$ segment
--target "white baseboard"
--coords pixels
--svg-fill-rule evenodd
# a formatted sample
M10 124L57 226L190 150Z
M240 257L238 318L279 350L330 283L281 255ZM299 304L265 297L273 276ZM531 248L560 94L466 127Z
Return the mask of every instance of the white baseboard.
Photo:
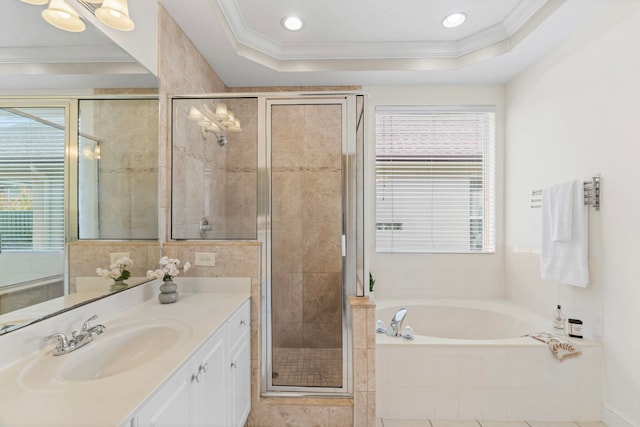
M602 422L608 427L635 427L634 424L625 418L617 411L604 404L602 414Z

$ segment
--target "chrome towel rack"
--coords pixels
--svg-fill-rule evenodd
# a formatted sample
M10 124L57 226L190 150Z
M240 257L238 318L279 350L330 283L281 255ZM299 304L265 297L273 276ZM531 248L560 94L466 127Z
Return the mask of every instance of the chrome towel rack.
M600 208L600 173L589 180L584 182L584 205L593 207L598 212ZM542 205L542 197L543 189L532 190L531 208L540 208Z

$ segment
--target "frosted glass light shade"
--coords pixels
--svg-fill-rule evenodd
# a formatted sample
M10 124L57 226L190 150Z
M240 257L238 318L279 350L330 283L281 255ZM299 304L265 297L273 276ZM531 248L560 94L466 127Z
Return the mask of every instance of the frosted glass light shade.
M234 121L233 125L228 127L227 130L230 132L241 132L242 130L240 124L239 119L235 118Z
M34 5L43 5L47 4L49 0L21 0L22 2Z
M202 113L196 108L195 107L191 107L189 112L188 115L188 119L194 121L201 121L204 117Z
M221 102L216 105L216 109L215 116L220 120L226 120L228 117L228 111L227 106L226 104Z
M127 0L104 0L101 7L95 10L95 16L104 24L111 28L122 31L129 31L133 30L135 26L133 22L129 17L128 4Z
M228 112L227 117L226 119L222 119L221 124L227 127L235 125L234 124L234 120L235 118L233 113L232 112Z
M84 23L80 18L78 12L74 9L64 0L51 0L48 8L42 11L43 18L50 24L60 29L71 32L80 32L84 31L86 27Z

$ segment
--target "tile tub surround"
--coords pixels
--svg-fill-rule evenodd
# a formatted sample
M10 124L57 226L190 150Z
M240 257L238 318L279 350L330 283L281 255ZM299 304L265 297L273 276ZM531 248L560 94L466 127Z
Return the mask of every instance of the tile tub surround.
M473 420L456 421L436 420L410 420L388 419L377 419L376 427L608 427L600 422L546 422L524 421L495 421Z
M447 345L416 345L404 340L398 344L377 346L377 353L378 417L400 419L434 419L457 420L480 419L504 421L534 420L539 421L599 421L601 416L601 376L602 350L599 344L576 340L582 351L582 356L559 362L544 344L535 342L521 345L500 345L484 346L476 344L456 345L452 343Z

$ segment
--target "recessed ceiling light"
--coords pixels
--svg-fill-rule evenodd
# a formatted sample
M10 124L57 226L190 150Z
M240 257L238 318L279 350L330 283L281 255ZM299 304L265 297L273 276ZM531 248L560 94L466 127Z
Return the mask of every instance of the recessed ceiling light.
M450 14L443 19L442 25L447 28L455 28L461 25L465 22L466 18L466 14L462 12L456 12Z
M281 25L286 29L292 31L297 31L299 30L303 27L303 23L301 19L295 16L284 16L281 21Z

